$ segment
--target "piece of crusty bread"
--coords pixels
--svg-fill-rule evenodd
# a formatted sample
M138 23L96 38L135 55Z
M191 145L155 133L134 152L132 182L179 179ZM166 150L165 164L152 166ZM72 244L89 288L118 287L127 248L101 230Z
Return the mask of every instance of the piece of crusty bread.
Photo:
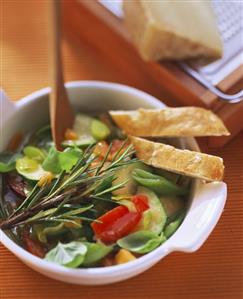
M207 181L221 181L223 178L224 170L224 166L222 158L215 156L205 154L188 150L184 150L178 149L170 145L159 143L152 142L145 139L136 137L130 136L130 139L135 149L137 157L146 164L159 168L178 173L184 175L197 178L203 179Z
M217 115L215 115L212 111L197 107L181 107L177 108L153 109L140 109L133 111L111 111L109 112L112 118L118 126L124 130L126 134L135 136L148 137L155 137L198 136L215 136L228 135L230 134L227 129Z

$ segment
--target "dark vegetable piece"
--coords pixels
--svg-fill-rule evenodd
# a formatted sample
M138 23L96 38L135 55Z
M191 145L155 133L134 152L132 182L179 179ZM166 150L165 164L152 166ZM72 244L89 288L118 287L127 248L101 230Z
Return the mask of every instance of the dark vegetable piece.
M25 228L22 235L22 239L26 249L28 251L34 255L41 258L44 258L46 249L36 240L32 239L28 230L26 229Z
M17 194L22 197L26 197L24 190L25 190L26 184L26 183L22 177L16 174L9 174L7 177L7 182L11 189Z

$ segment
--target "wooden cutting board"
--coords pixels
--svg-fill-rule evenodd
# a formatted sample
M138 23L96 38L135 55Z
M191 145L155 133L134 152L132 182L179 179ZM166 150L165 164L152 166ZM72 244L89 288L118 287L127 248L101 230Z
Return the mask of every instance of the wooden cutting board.
M63 1L64 13L64 23L67 34L80 41L87 43L98 51L102 51L106 56L117 68L121 72L128 76L136 70L147 74L161 89L168 102L172 102L176 101L178 105L199 106L211 109L221 117L231 133L230 137L217 138L213 137L208 138L207 142L210 147L221 147L229 141L243 129L243 123L240 118L243 112L243 102L238 104L227 104L220 101L218 97L187 74L176 64L171 62L157 63L143 61L139 56L136 50L131 43L130 37L122 21L101 5L95 0L81 1L75 0ZM227 93L233 93L243 88L243 64L241 66L219 83L217 87Z

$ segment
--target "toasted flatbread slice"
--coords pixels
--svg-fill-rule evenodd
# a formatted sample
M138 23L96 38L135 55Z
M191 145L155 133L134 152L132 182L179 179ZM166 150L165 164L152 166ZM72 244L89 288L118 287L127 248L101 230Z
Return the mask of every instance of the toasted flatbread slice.
M213 136L230 135L230 133L219 118L212 111L196 107L181 107L177 108L153 109L140 109L133 111L111 111L109 112L112 118L118 126L124 130L126 134L135 136L146 137L173 137L182 136L188 137L197 136Z
M184 150L178 149L170 145L159 143L152 142L145 139L136 137L130 136L130 139L135 148L137 157L141 160L146 164L159 168L178 173L184 175L197 178L203 179L207 181L220 181L223 179L224 171L224 166L222 158L215 156L205 154L188 150Z

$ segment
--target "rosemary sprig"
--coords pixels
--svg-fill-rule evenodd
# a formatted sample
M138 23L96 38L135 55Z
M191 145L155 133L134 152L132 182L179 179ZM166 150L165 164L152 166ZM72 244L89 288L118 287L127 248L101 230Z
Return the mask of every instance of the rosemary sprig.
M18 213L21 209L25 208L25 206L29 206L28 205L31 201L37 194L40 188L39 189L38 185L37 183L26 198L17 209L13 212L11 216L12 216Z
M21 225L43 221L73 221L72 217L78 217L88 221L94 221L96 220L79 214L93 208L91 204L87 210L82 204L92 203L93 198L99 200L106 200L101 196L123 187L127 181L114 185L111 187L101 183L107 181L115 179L114 172L121 167L126 166L138 160L131 158L134 152L131 144L123 151L126 141L122 145L118 152L107 167L103 167L107 161L112 145L110 145L101 163L97 166L91 165L97 158L93 153L93 146L87 148L72 170L68 173L62 172L54 182L50 185L42 188L36 185L28 196L20 206L16 209L12 215L8 216L4 216L4 220L0 224L0 228L7 230L15 227ZM67 204L71 205L71 210L67 212L63 213L63 207ZM77 203L79 206L78 211L75 206ZM100 188L101 185L105 185L105 188Z
M95 194L94 196L98 197L105 194L110 193L123 187L124 187L129 180L128 178L127 180L126 180L123 182L109 188L108 188L105 190L101 192Z
M95 172L95 176L96 174L97 176L103 167L108 158L109 155L111 151L112 145L112 143L110 143L109 147L103 159L100 164L97 168Z
M128 145L128 139L125 139L121 146L116 153L113 158L112 161L115 161L119 156L121 152L124 148L127 143Z
M49 196L55 192L59 187L65 176L66 172L64 171L63 170L53 185L48 195Z

